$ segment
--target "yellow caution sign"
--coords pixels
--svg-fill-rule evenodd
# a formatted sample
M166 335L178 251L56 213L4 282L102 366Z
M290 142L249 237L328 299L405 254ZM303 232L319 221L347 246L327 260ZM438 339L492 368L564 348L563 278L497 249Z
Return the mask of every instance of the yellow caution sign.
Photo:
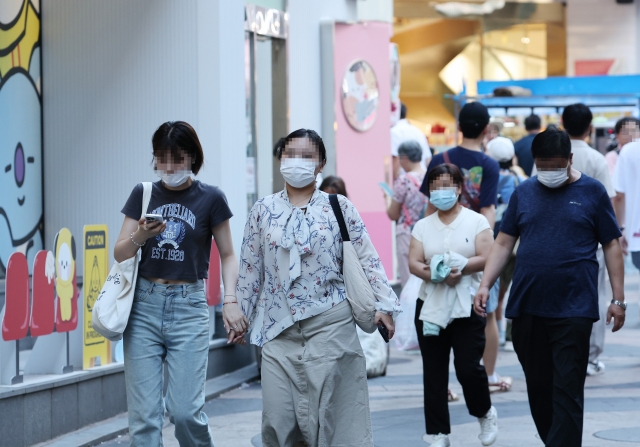
M95 366L98 357L101 365L111 364L111 349L110 342L92 328L92 313L93 307L109 272L108 257L108 225L86 225L84 229L84 261L83 284L84 310L84 323L83 370Z

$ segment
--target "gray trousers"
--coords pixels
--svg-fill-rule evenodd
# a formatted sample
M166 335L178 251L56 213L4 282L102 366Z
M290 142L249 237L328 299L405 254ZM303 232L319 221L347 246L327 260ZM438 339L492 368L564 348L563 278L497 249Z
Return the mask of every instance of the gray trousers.
M612 296L612 290L609 277L607 273L606 268L603 249L599 245L596 255L599 266L598 275L598 299L600 320L594 323L590 339L589 362L596 362L604 349L606 322L606 315Z
M365 357L359 342L349 303L345 300L324 313L298 322L264 345L262 352L262 393L263 397L262 440L264 447L291 447L303 445L311 447L373 447Z

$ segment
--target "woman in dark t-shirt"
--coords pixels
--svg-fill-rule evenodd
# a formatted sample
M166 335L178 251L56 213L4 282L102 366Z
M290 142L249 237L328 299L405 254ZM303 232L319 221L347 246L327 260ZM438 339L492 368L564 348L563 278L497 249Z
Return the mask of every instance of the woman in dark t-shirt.
M207 279L212 235L216 243L221 257L222 275L225 292L224 321L230 341L238 341L249 324L238 306L234 291L238 276L238 265L231 239L229 220L232 216L224 194L220 189L192 179L191 174L197 174L203 163L203 151L195 130L184 121L162 123L153 136L154 171L162 180L153 184L149 206L141 215L144 185L137 184L122 210L125 219L113 253L116 261L121 262L134 256L140 247L142 252L132 309L124 335L124 360L131 445L161 445L165 405L175 426L175 435L181 446L213 446L206 415L202 410L205 401L204 388L206 377L209 343L209 312L202 279ZM163 402L163 361L168 364L169 376L167 395ZM161 215L163 220L154 222L145 218L145 214Z

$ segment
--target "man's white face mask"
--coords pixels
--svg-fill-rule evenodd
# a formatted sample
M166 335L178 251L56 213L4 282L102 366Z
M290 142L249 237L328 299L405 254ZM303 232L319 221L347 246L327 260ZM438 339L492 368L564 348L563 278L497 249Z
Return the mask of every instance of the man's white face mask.
M563 169L545 170L538 169L537 174L538 181L547 187L552 188L557 188L563 185L567 181L569 177L568 173L568 169L569 165Z

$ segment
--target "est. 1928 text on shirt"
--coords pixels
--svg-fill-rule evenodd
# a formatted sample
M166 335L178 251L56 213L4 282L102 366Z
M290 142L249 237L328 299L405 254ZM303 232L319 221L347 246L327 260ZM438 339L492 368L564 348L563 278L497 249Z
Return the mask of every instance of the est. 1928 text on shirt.
M240 267L237 298L251 325L251 343L261 346L298 321L318 315L347 299L342 273L342 240L338 224L331 207L327 194L316 190L305 211L291 205L285 190L261 199L252 207L246 226L240 256ZM399 301L389 284L380 259L373 245L359 214L351 202L343 196L338 197L350 237L376 298L376 310L396 314L400 312Z

